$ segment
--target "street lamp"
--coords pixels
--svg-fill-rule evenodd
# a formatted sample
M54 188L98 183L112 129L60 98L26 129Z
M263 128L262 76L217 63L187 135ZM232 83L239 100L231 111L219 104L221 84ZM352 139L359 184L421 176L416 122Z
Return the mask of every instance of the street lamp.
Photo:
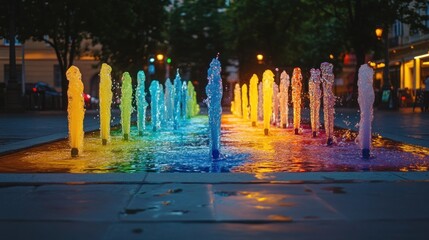
M163 62L164 56L163 54L162 54L157 54L156 57L157 60L161 62L162 60Z
M375 33L377 37L378 40L381 40L382 35L383 31L384 30L380 27L379 27L375 29Z
M384 29L380 27L375 28L375 33L376 35L378 40L384 41L384 48L385 52L384 57L383 81L382 93L382 97L381 101L380 108L388 109L392 109L395 108L395 104L394 100L395 96L395 92L392 85L390 81L389 72L389 49L388 34L387 27Z
M257 54L256 57L258 61L262 61L264 57L262 54Z

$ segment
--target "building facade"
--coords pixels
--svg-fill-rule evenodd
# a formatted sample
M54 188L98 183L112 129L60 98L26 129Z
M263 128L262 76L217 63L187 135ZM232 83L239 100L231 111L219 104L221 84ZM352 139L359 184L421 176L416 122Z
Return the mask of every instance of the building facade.
M24 83L22 86L34 84L38 82L43 82L53 87L58 91L61 92L61 75L58 61L53 48L43 42L38 42L29 40L22 44L17 41L16 52L17 76L18 83ZM84 88L85 93L91 93L91 88L92 82L97 81L99 71L98 62L91 53L93 49L89 40L81 42L82 55L77 57L74 62L74 65L78 67L82 74L82 79L85 89ZM2 39L0 42L0 84L3 88L7 85L9 78L9 45L7 39ZM24 94L25 87L22 88Z

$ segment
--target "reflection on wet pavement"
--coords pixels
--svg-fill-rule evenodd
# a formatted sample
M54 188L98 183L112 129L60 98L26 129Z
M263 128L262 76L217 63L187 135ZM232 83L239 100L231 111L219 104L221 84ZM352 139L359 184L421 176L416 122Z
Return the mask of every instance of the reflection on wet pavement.
M354 171L427 171L429 164L429 149L387 140L379 136L373 136L373 146L371 159L367 161L361 160L360 150L354 142L356 133L346 130L339 130L335 131L337 142L334 146L326 146L323 131L318 138L311 138L311 129L304 127L302 135L294 135L291 129L272 128L268 137L264 135L262 126L250 127L250 122L235 117L231 115L224 115L222 121L222 145L221 149L222 157L218 160L212 161L209 154L207 132L207 116L201 116L188 120L180 130L167 130L160 132L147 132L142 136L138 136L135 126L132 127L131 141L122 141L121 131L117 129L112 132L112 143L106 146L101 146L98 132L86 134L84 153L77 158L70 158L70 152L67 141L60 141L29 149L0 157L0 172L55 172L88 173L124 172L128 173L143 172L236 172L255 173L261 179L270 179L269 173L276 172Z

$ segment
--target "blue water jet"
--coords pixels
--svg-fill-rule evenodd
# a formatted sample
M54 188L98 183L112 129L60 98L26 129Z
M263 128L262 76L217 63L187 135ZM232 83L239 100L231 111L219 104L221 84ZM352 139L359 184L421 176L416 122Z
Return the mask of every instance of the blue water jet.
M146 95L145 90L145 76L144 71L139 71L137 75L137 86L135 96L136 96L137 110L137 123L138 131L140 136L143 135L143 132L145 128L146 110L148 104L145 98Z
M220 145L221 123L221 118L222 112L221 101L223 92L221 74L220 76L221 69L221 65L218 58L214 58L210 64L210 68L208 69L208 73L207 80L208 78L208 83L206 87L207 100L209 123L209 145L211 150L211 154L213 158L219 158L220 154Z
M181 114L181 101L182 89L182 85L181 78L179 73L179 69L177 69L176 77L174 80L174 110L173 117L174 125L174 129L178 129L179 125L179 122Z
M151 120L153 128L153 131L156 131L160 126L160 122L159 99L159 95L160 90L159 83L157 80L153 80L149 88L150 93L151 97Z

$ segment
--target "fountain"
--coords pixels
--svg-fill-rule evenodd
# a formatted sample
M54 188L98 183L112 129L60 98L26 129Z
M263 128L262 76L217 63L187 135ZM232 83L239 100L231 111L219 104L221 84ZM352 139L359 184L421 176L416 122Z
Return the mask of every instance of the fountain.
M121 102L120 106L121 112L121 119L122 131L124 140L128 140L130 135L131 115L133 111L132 102L132 81L129 73L128 72L124 72L122 77L121 98Z
M179 125L179 122L181 114L181 110L182 86L181 78L179 73L179 69L177 69L176 78L175 76L174 83L174 95L173 93L174 99L174 110L173 115L174 129L178 129Z
M373 117L373 105L375 97L373 86L373 77L374 71L366 63L359 68L358 83L358 101L360 108L360 112L359 133L356 139L362 151L362 156L365 160L370 158L371 141L371 125Z
M320 85L321 81L320 80L320 71L321 70L312 68L310 71L311 76L309 82L309 86L310 108L311 125L312 131L312 136L315 137L318 135L320 124L319 115L320 117L320 104L321 92Z
M278 105L280 104L279 101L278 94L279 96L279 87L274 81L273 86L273 92L272 96L273 98L272 121L273 125L278 125L279 115L280 106Z
M162 84L159 84L158 101L158 114L160 126L158 127L162 128L166 126L167 125L166 118L165 100L164 93L164 88Z
M249 93L250 101L250 119L252 122L252 126L256 126L256 122L258 121L258 84L259 80L256 74L253 74L250 80L250 89Z
M354 140L355 132L338 129L336 133L338 143L335 147L327 148L320 145L320 140L294 135L290 131L278 128L270 128L270 138L263 135L258 127L248 127L246 121L230 114L222 114L221 102L222 96L222 81L220 75L221 67L217 58L211 62L208 74L207 96L208 116L199 116L183 119L178 115L185 127L178 129L163 126L161 134L154 132L147 132L144 137L137 137L131 141L123 141L125 130L112 128L108 146L99 146L99 133L91 132L85 134L85 154L81 154L83 142L83 123L84 113L82 93L83 87L79 70L73 66L66 72L69 83L69 128L70 142L61 140L44 145L26 149L9 155L0 155L0 172L55 172L88 173L123 172L130 173L150 171L155 172L243 172L258 174L272 172L360 171L364 170L379 171L427 171L429 164L429 149L388 140L381 137L374 138L371 143L371 134L372 104L374 100L374 93L371 86L373 71L365 65L359 70L359 102L361 109L361 117L358 137ZM169 91L167 80L165 90L156 80L150 83L152 125L156 131L160 127L161 115L168 116L167 107L162 107L171 99L176 100L175 90ZM264 131L272 116L273 73L268 70L264 73L261 94L264 90ZM196 113L191 109L197 109L196 98L192 83L187 82L187 93L181 92L183 84L176 84L180 89L179 94L187 96L186 106L189 117ZM131 112L131 105L128 111L125 107L127 101L131 102L131 95L126 92L131 78L124 72L122 101L121 105L123 126L127 123L123 114ZM283 99L287 91L286 72L281 77L279 99ZM310 91L316 91L318 72L311 70ZM129 137L139 131L139 126L130 125ZM359 161L363 158L370 158L370 152L377 156L377 161ZM301 78L299 72L295 69L293 78L294 84ZM69 148L70 143L72 150L72 157L80 156L70 162L70 152L63 150ZM104 67L99 74L101 78L107 77ZM221 123L222 125L222 155L220 151ZM295 87L294 94L299 96L300 91ZM179 99L179 106L179 110L183 107ZM303 123L303 128L309 127Z
M143 71L139 71L137 75L137 86L135 96L136 96L137 112L137 122L138 132L140 136L142 136L145 129L146 119L146 109L148 105L148 104L145 97L146 97L145 88L145 75Z
M67 90L68 98L68 117L69 139L71 150L71 157L77 157L83 149L83 143L84 133L83 124L85 112L84 105L83 93L84 87L81 78L81 74L79 69L75 66L71 66L66 72L66 76L69 82L68 91Z
M182 85L181 94L181 99L182 113L182 117L184 120L187 116L187 86L188 86L186 81L183 81Z
M223 90L222 85L222 80L220 75L221 71L221 67L220 63L216 57L210 64L210 68L208 70L208 83L206 87L207 100L209 124L209 144L212 158L218 159L220 155L220 146L221 124L222 108L221 103Z
M153 130L153 131L157 131L160 127L160 108L159 104L160 96L160 85L158 81L157 80L153 80L149 88L150 93L151 97L151 119Z
M288 92L290 83L289 76L286 72L287 71L283 71L280 76L280 90L278 96L278 97L280 104L280 124L283 128L287 128L288 124L288 109L289 111L288 104L288 100L289 96Z
M165 103L165 113L166 121L168 122L172 122L174 118L174 104L173 85L170 79L168 78L167 77L165 84L164 105Z
M187 95L187 117L190 118L196 116L199 112L200 111L199 106L197 102L197 97L196 93L195 88L191 81L188 81L188 85L187 90L188 88Z
M234 90L234 105L235 107L234 114L239 117L242 117L242 106L241 89L239 83L236 83Z
M112 68L107 64L103 63L101 67L100 74L99 96L100 120L100 134L102 141L102 145L106 145L110 138L110 131L111 111L112 95L113 97L112 90L112 84L111 75Z
M327 141L328 146L334 144L334 115L335 111L334 107L335 103L335 97L332 90L333 85L334 81L333 69L333 65L329 63L326 62L322 63L320 68L321 70L321 78L323 86L323 102L324 120L325 130Z
M249 118L248 101L248 92L247 85L245 84L243 84L241 91L242 89L241 97L242 95L242 109L243 119L248 120Z
M272 114L273 88L274 79L274 75L272 71L270 70L266 70L263 74L263 109L264 115L263 113L264 130L264 134L268 136L270 126L270 122Z
M194 87L191 81L189 81L187 82L186 95L186 106L185 106L187 110L186 111L186 118L188 118L188 119L195 115L194 111L195 108L193 100L194 96L194 91L195 93Z
M263 81L260 81L258 85L258 119L262 121L263 121L264 108L263 99Z
M297 136L301 130L300 131L301 112L301 100L302 82L302 78L301 69L297 67L293 69L292 82L292 92L293 112L293 119L294 131Z

